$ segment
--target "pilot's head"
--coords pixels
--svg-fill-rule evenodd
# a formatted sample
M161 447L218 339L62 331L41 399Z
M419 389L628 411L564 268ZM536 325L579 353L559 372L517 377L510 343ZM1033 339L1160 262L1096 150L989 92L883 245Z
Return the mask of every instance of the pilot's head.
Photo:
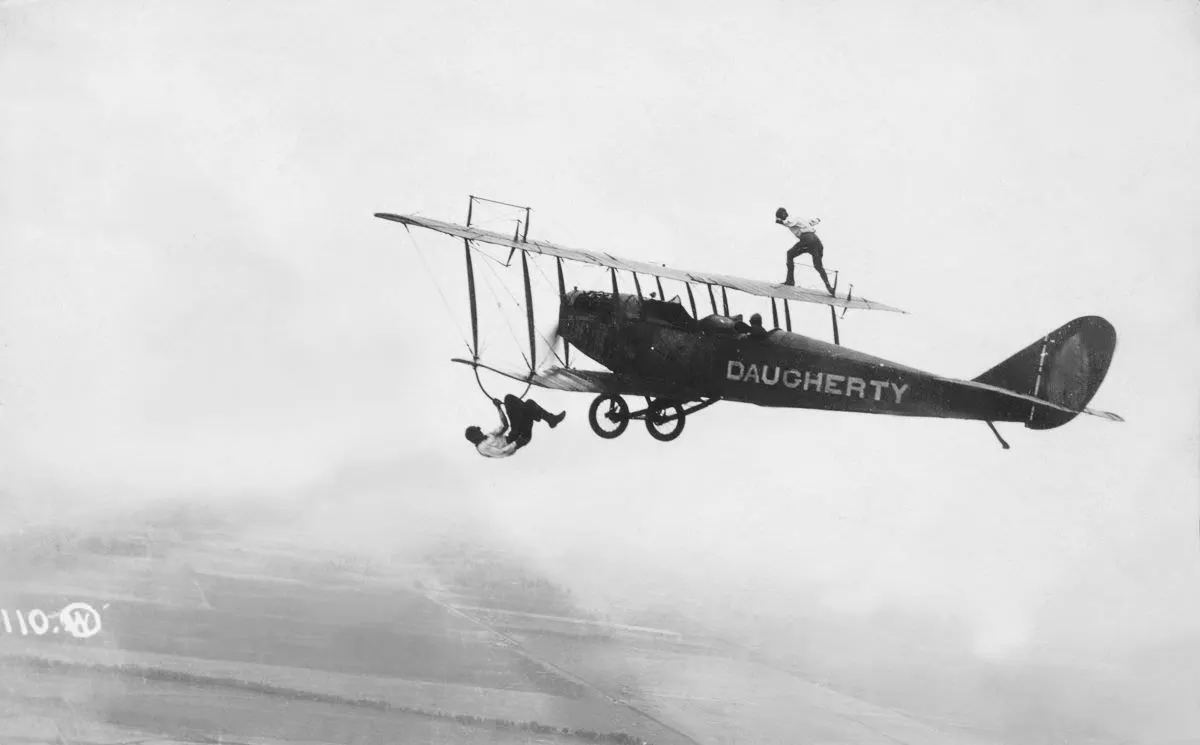
M762 318L759 313L755 313L750 317L750 322L751 326L758 327L762 327Z
M775 217L777 221L781 221L787 219L788 213L786 209L781 207L776 210Z
M465 431L465 438L473 444L477 445L486 439L486 437L478 426L470 426Z

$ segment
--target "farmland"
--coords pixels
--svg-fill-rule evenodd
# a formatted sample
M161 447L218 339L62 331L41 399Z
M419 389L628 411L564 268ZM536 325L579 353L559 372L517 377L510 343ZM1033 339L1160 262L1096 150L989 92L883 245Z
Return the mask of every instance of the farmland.
M606 736L612 741L687 742L681 737L543 666L485 625L415 590L412 573L402 569L385 577L369 577L352 569L330 570L330 558L230 550L226 542L214 538L155 548L153 556L96 551L87 562L60 559L8 575L23 578L0 587L5 607L53 609L81 600L102 609L103 630L91 639L75 639L66 634L4 635L0 647L11 683L6 704L61 720L53 705L66 706L72 721L181 737L192 731L224 732L285 739L295 735L276 724L280 705L311 719L305 740L337 742L350 734L312 736L324 732L341 732L339 722L357 718L341 711L365 710L380 732L439 741L472 742L483 733L515 733L549 742ZM54 554L93 550L96 542L68 545ZM57 689L88 692L76 700L46 694Z
M195 529L182 538L153 540L132 535L34 537L31 543L9 545L10 570L0 595L5 607L53 609L82 600L99 608L104 628L86 640L64 634L8 634L0 638L6 742L35 741L50 729L70 726L96 743L151 735L162 738L239 737L271 742L638 742L673 745L751 740L758 742L931 743L972 742L960 732L952 737L898 712L882 709L752 661L690 631L617 623L583 607L572 594L525 566L519 556L453 543L401 561L371 562Z

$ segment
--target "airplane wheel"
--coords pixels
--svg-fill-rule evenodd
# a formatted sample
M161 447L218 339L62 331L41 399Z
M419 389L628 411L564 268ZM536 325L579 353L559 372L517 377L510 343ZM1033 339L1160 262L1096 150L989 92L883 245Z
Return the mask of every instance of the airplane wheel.
M646 423L647 430L655 439L665 442L674 440L682 433L685 423L685 415L681 407L674 405L662 408L659 412L647 414ZM665 420L669 415L677 418Z
M627 405L621 396L604 394L594 399L589 410L589 422L594 432L603 439L615 439L624 432L629 422L629 411ZM603 414L599 413L604 402L608 404Z

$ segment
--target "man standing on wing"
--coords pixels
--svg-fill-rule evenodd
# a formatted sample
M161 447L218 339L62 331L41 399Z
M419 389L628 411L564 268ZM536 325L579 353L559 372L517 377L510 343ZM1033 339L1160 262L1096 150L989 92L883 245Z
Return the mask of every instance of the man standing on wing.
M823 265L823 246L815 231L815 226L820 223L820 219L806 220L788 220L788 211L781 206L775 213L776 222L786 227L799 239L787 253L787 276L783 284L788 285L794 285L794 262L795 258L805 253L811 254L814 267L821 277L829 293L835 295L834 289L830 283Z

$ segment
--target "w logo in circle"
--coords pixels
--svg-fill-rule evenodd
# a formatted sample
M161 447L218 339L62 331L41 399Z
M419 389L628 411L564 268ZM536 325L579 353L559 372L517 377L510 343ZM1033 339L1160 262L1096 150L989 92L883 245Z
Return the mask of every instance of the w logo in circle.
M101 631L102 625L100 615L93 607L86 603L74 602L62 609L58 615L65 631L73 637L83 639L92 637Z

